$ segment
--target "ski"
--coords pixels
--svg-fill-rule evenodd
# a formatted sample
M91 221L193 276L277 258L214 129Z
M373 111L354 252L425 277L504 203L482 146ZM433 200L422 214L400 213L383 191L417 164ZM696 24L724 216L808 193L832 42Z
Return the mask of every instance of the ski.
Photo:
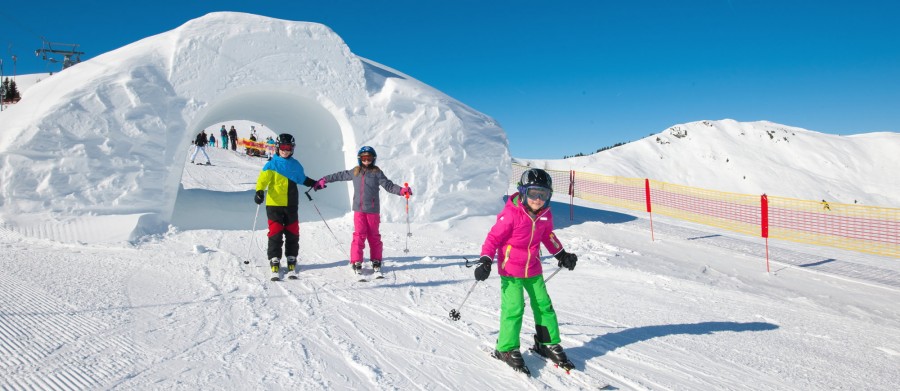
M565 375L559 374L560 379L567 379L573 382L580 383L582 389L599 390L612 390L619 389L604 381L592 378L582 372L576 370L572 370ZM517 372L525 374L531 378L532 371L524 364L522 369L516 368L507 364L503 358L497 356L497 353L493 346L489 346L482 344L478 348L491 356L491 357L504 363L504 365ZM555 365L552 360L537 353L531 348L525 349L529 356L536 356L546 360L547 363ZM536 375L535 378L540 378L542 375ZM545 386L551 384L544 382Z
M531 355L539 357L545 360L549 364L564 371L567 376L572 380L581 383L583 387L590 389L606 390L615 389L611 384L591 378L575 368L574 364L569 360L563 363L557 364L550 358L542 354L534 346L528 349L528 351Z
M557 363L550 358L544 355L538 350L536 345L528 349L531 353L544 359L555 366L555 367L559 368L563 370L568 374L574 369L575 369L575 365L569 359L563 362Z

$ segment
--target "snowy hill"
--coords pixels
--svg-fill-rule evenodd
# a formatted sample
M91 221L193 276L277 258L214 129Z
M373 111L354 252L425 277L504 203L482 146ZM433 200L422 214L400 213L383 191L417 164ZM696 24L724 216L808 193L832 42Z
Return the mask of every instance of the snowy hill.
M735 193L772 195L811 200L825 199L831 202L900 208L900 159L895 158L900 148L900 133L872 133L849 136L831 135L764 121L747 123L730 120L700 121L673 126L660 133L605 151L586 156L543 162L544 166L554 169L582 171L610 175L653 179L678 184ZM522 164L531 163L523 158Z
M210 153L214 166L184 165L177 212L180 222L168 232L127 245L73 245L32 238L0 229L0 374L0 389L76 390L81 389L302 389L306 390L487 389L594 390L608 382L617 390L893 390L900 381L896 368L900 359L900 271L895 260L787 243L772 244L773 273L765 274L763 244L758 240L657 219L653 225L657 241L650 242L648 222L627 212L579 205L574 222L564 218L567 205L555 203L557 234L567 250L580 255L576 270L557 273L547 285L559 318L563 344L579 371L569 376L528 352L524 359L535 374L529 379L484 353L496 340L499 321L499 277L476 284L462 257L475 258L494 216L473 217L444 223L412 222L409 239L405 223L382 223L387 279L358 284L346 264L352 221L345 210L330 207L323 201L335 193L331 187L313 194L315 202L301 204L300 280L272 283L264 260L265 224L261 218L251 234L254 216L251 187L262 159L214 148ZM526 310L521 347L529 345L534 322ZM455 322L448 318L450 309L459 309L463 319ZM544 262L547 275L557 268L552 257ZM413 196L411 209L420 209L426 201ZM459 307L469 288L473 291L463 307ZM328 218L326 227L314 205Z

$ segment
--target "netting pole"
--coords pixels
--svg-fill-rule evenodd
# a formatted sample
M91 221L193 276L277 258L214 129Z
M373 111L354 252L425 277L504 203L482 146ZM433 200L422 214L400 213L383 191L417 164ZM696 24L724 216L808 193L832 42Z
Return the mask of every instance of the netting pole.
M766 265L767 273L771 272L770 271L769 258L769 253L768 238L769 234L768 229L768 204L767 195L763 194L761 197L761 236L765 238L766 256Z
M651 201L650 190L649 179L645 178L645 191L646 209L649 215L650 221L651 241L655 241L653 227L652 214Z
M570 181L569 185L570 205L570 221L574 221L574 209L573 205L574 201L574 190L575 172L574 170L570 170Z

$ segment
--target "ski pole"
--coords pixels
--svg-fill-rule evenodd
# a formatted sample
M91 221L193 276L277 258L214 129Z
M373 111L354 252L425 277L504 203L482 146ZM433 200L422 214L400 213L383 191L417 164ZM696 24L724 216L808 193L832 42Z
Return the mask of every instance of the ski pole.
M409 236L410 238L412 235L410 228L409 217L409 193L405 193L406 203L406 211L407 233L406 244L405 246L404 253L408 253L409 252L408 245ZM408 188L408 183L404 182L404 187Z
M550 274L544 281L545 284L551 279L564 268L561 265L557 270Z
M457 309L452 309L449 314L450 318L454 321L460 320L461 315L459 311L463 306L472 292L479 281L477 279L469 289L465 297Z
M248 250L246 258L245 256L244 264L249 264L250 260L250 256L251 246L255 238L254 234L257 223L257 221L261 204L258 204L253 224L250 231L251 239L250 243L248 243Z
M336 241L338 244L340 248L344 248L342 244L335 234L331 229L327 222L322 215L320 211L312 197L309 194L309 190L310 192L313 188L311 187L304 193L307 197L313 204L315 209L319 215L326 227L331 233L333 237Z

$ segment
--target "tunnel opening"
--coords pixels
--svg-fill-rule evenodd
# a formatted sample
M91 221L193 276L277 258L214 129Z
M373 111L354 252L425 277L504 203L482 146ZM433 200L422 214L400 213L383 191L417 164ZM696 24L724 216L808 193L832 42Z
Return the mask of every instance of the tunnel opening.
M352 130L343 128L335 117L321 103L301 93L260 88L256 89L244 89L224 95L199 112L189 126L183 152L184 165L178 192L172 210L171 224L182 230L200 229L242 230L264 227L265 217L264 206L253 219L256 206L252 201L258 173L267 161L266 157L250 156L241 145L234 149L230 140L227 149L222 148L220 129L224 124L229 131L234 126L239 138L248 139L254 126L258 142L285 132L293 135L297 143L294 156L303 166L307 176L314 179L344 168L349 155L353 154ZM329 184L328 196L309 192L325 219L337 217L350 210L350 191L347 183ZM216 146L205 148L213 165L208 166L189 163L195 147L190 143L201 130L216 137ZM300 194L300 222L321 219L317 213L309 213L308 198ZM195 162L206 163L202 153L195 156ZM301 185L297 189L302 193L309 190Z

